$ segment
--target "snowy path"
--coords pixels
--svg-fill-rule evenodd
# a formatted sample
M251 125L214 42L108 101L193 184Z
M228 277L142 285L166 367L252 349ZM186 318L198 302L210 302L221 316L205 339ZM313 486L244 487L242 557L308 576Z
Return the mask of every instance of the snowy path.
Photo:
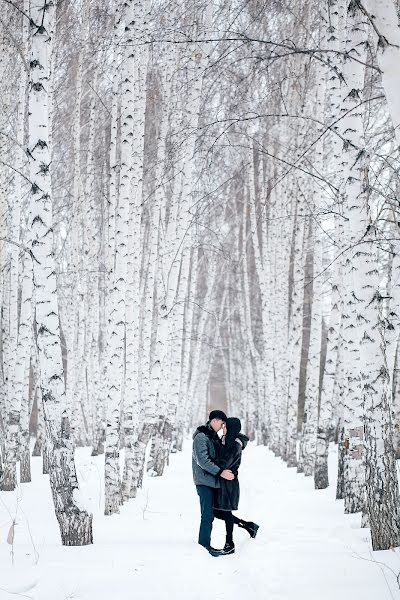
M184 453L172 455L170 467L162 478L148 479L138 498L122 508L120 516L104 517L100 511L102 464L101 458L92 459L88 450L78 451L78 465L85 493L91 496L95 517L94 525L95 545L84 548L64 548L60 546L49 490L47 477L40 475L40 459L34 459L34 484L20 488L18 494L0 493L0 600L9 600L23 597L38 600L121 600L132 598L139 600L244 600L342 600L345 596L357 600L400 600L400 594L393 571L400 572L400 554L398 550L371 554L368 531L359 529L359 515L343 515L342 502L334 501L334 485L323 491L314 491L312 481L287 468L265 448L250 445L244 454L241 475L242 498L239 514L260 523L259 535L252 541L243 530L235 531L237 553L233 556L213 558L196 544L199 515L198 502L191 479L190 446L188 442ZM11 562L10 547L6 542L11 517L16 515L13 567ZM215 520L213 546L224 545L223 524Z

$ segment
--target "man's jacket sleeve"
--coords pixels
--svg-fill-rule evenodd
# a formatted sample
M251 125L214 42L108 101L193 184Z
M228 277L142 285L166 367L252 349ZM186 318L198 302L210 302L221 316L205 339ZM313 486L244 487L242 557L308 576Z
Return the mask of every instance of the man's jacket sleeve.
M206 436L200 433L194 438L193 445L195 459L198 465L205 471L214 475L219 475L223 470L215 463L213 461L209 456L207 441Z

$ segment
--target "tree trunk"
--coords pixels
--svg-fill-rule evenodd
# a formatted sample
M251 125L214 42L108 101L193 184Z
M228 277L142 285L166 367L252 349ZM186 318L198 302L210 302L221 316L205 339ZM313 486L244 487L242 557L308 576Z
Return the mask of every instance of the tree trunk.
M290 323L289 354L290 359L289 366L290 370L289 379L288 402L288 426L287 449L287 467L293 467L297 465L298 412L300 369L302 342L303 330L304 266L304 252L303 254L305 232L304 197L299 188L297 191L297 200L296 217L294 229L293 272L292 297L292 306Z
M63 545L82 545L92 543L92 515L79 508L74 499L74 493L78 488L73 451L69 438L68 416L61 414L61 404L65 395L65 388L61 348L57 294L56 273L53 250L53 233L49 146L48 141L48 92L50 59L52 46L51 39L55 7L37 0L31 3L31 24L32 40L29 105L29 147L28 152L31 184L30 197L30 221L32 240L30 249L33 262L37 340L46 436L49 447L49 469L52 494Z
M357 245L364 235L367 225L362 212L362 207L366 200L362 187L362 181L365 157L364 142L363 105L359 106L364 83L367 35L365 17L353 1L347 13L346 50L355 60L348 59L343 65L343 76L346 83L342 91L343 95L341 129L344 145L343 203L345 220L345 243L347 248L343 270L344 284L343 327L345 382L343 393L343 411L345 434L344 472L345 512L349 513L361 511L365 500L365 482L363 458L364 447L363 403L361 394L360 367L360 353L361 333L360 324L363 319L359 298L358 274L361 266Z
M314 248L313 271L313 295L311 319L311 326L309 356L307 366L307 375L302 446L304 473L307 477L313 475L316 455L317 428L318 416L319 390L320 360L321 354L322 332L322 285L321 281L322 261L322 242L319 230L317 225L311 224L310 246Z
M381 70L382 83L387 101L389 110L395 133L397 144L400 144L400 97L399 93L400 81L400 74L398 66L400 63L400 32L397 13L393 0L364 0L360 3L369 12L368 16L374 26L376 35L378 36L377 51L378 64Z
M341 265L338 261L334 268L332 290L331 310L328 334L327 348L327 352L321 392L320 405L317 434L316 457L314 479L316 489L324 489L329 486L328 468L329 434L332 423L335 379L337 375L337 361L341 312L341 300L340 296L341 280Z

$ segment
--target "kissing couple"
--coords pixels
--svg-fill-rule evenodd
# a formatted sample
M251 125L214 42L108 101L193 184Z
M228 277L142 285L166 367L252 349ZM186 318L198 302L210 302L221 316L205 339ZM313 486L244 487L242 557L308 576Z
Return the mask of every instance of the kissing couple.
M201 518L198 541L213 557L231 554L235 553L235 546L233 540L233 530L235 524L247 531L252 538L256 537L259 526L253 522L243 520L231 514L238 509L240 492L238 476L238 471L241 461L242 451L246 446L249 440L247 436L241 433L241 423L239 419L234 417L228 418L222 410L214 410L209 413L209 418L206 424L197 428L193 436L192 469L194 482L200 502ZM212 526L214 517L225 521L226 533L226 542L224 548L216 549L211 546L211 538Z

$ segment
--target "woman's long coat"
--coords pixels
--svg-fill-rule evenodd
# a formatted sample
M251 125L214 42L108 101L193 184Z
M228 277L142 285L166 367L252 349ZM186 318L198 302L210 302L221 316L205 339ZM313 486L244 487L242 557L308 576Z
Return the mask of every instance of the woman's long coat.
M244 434L239 434L233 444L229 446L221 445L220 451L217 460L218 465L224 469L230 469L236 477L230 481L220 477L220 488L215 490L214 508L228 511L237 510L238 508L240 493L240 489L238 477L238 470L241 462L242 450L248 442L248 438Z

